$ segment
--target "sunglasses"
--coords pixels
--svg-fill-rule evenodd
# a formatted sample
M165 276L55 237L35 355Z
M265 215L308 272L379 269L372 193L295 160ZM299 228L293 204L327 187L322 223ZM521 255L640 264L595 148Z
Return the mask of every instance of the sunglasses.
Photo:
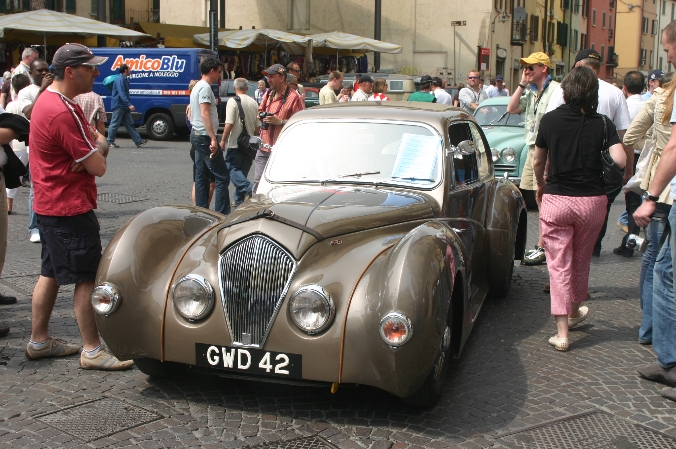
M481 77L477 76L469 76L466 78L471 79L478 79Z
M531 65L532 66L527 66L526 65L525 70L530 71L534 71L535 69L535 67ZM536 68L537 67L541 67L544 65L540 64L537 64Z

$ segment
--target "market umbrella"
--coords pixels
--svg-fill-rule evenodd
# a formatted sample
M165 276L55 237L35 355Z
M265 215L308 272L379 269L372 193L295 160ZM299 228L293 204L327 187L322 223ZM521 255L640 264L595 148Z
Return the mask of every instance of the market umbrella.
M304 53L306 44L300 42L305 42L305 37L296 34L270 29L247 29L241 30L222 31L218 33L218 45L228 48L235 49L240 49L254 45L267 48L268 44L280 44L289 54L296 55ZM203 33L194 35L194 42L205 45L209 45L209 33ZM267 59L265 60L265 64L267 67ZM267 50L266 52L265 59L267 56Z
M27 32L43 36L45 48L47 36L58 34L64 34L84 36L93 35L98 35L135 38L140 37L149 37L148 34L138 32L122 27L87 18L45 9L31 11L0 16L0 38L4 38L13 31Z
M335 32L323 33L303 36L303 42L311 41L312 47L326 47L336 49L336 56L338 57L338 50L365 51L371 51L385 53L402 53L402 45L394 44L361 36L340 32Z

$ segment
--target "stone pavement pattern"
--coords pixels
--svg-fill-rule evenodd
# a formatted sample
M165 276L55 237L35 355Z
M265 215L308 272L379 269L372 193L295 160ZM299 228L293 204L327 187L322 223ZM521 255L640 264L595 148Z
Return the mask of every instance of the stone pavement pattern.
M0 291L19 295L18 305L0 307L0 322L12 325L10 336L0 339L0 448L42 447L217 447L234 448L278 442L277 448L294 448L294 438L316 436L316 440L303 440L307 449L330 444L341 448L405 449L459 447L468 448L569 447L552 436L549 446L537 446L538 435L551 427L510 435L514 432L571 416L590 425L592 421L618 433L612 445L588 444L584 447L676 447L676 418L676 404L658 396L661 386L639 379L634 367L654 361L652 349L635 343L640 315L637 286L640 258L625 259L609 253L622 236L613 223L623 205L614 206L602 257L592 261L590 319L571 332L571 351L558 353L546 341L556 330L549 312L549 299L541 287L547 280L546 267L516 267L512 289L506 300L487 301L461 357L452 363L443 400L431 411L404 407L396 398L370 387L342 386L334 396L325 388L313 388L227 379L189 371L169 380L150 379L135 368L125 372L100 372L79 370L77 357L29 362L23 355L30 333L30 293L39 272L40 246L27 241L27 188L15 202L15 212L10 218L10 245ZM99 192L143 199L123 204L101 201L97 212L105 245L120 226L138 213L154 205L190 202L191 168L187 142L152 143L139 150L128 140L118 139L123 148L111 151L108 174L99 181ZM75 343L81 343L72 309L72 287L61 290L51 323L51 333ZM622 431L641 431L646 439L641 445L621 435ZM533 243L538 214L529 213L529 242ZM573 420L557 423L561 429L574 424Z

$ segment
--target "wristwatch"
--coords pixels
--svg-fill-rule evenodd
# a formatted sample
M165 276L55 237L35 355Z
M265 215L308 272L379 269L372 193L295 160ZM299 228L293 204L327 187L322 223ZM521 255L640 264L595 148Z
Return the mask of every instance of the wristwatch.
M659 200L659 196L654 196L649 193L649 191L645 191L642 196L643 199L647 201L651 201L656 202Z

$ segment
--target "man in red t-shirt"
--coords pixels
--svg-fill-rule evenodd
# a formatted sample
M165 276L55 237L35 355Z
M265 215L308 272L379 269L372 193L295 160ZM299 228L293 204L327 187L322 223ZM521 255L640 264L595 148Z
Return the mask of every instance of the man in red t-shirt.
M42 239L42 260L41 275L34 289L32 301L32 333L24 355L29 359L66 356L79 352L80 347L49 335L48 325L60 285L75 284L74 298L74 311L83 342L83 350L80 356L80 367L87 369L117 370L130 368L133 362L120 362L101 344L90 299L101 254L101 245L98 221L94 213L97 195L95 176L103 176L106 171L107 141L88 121L80 107L74 99L77 95L91 91L95 78L99 73L97 66L103 64L108 58L95 56L87 47L79 44L66 44L58 49L53 58L53 84L36 99L32 114L29 155L34 193L33 207Z

